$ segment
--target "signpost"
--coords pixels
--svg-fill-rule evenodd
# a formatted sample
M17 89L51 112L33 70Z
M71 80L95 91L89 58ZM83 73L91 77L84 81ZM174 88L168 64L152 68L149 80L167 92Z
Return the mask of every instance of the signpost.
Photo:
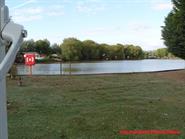
M32 75L32 66L35 65L35 54L28 54L30 53L24 55L25 61L25 65L29 66L29 74Z
M0 37L1 35L0 40L0 139L8 139L8 135L7 116L7 107L6 88L6 74L12 65L15 59L17 53L19 49L22 42L23 42L23 38L27 36L27 34L25 30L24 31L23 26L16 24L10 20L9 14L9 10L7 6L5 4L5 0L0 0ZM9 45L10 43L11 45L7 53L6 53L5 49L7 45Z
M24 55L25 61L25 65L26 65L30 66L35 65L35 54L26 54Z

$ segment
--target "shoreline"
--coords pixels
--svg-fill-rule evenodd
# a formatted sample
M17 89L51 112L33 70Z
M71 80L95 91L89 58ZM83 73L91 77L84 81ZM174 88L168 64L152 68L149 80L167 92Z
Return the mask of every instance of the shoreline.
M59 74L47 75L43 74L35 75L16 75L19 76L36 76L34 77L39 76L37 77L42 76L101 76L106 75L104 76L108 75L106 76L111 75L127 75L142 74L148 74L163 73L168 73L172 72L185 71L185 69L173 69L171 70L157 71L140 72L136 72L124 73L107 73L93 74L70 74L72 75L68 74Z

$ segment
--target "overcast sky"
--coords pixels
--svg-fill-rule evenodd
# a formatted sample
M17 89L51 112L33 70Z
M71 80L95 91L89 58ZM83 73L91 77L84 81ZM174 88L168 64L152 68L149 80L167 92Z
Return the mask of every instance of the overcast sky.
M161 39L161 28L164 24L164 19L172 8L171 0L6 0L6 4L7 4L10 10L10 14L13 20L18 23L23 24L28 31L28 39L34 38L35 40L47 38L52 43L61 43L64 38L71 37L75 37L81 40L91 39L99 43L103 43L114 44L118 43L139 45L145 50L151 50L159 48L164 47L163 42Z

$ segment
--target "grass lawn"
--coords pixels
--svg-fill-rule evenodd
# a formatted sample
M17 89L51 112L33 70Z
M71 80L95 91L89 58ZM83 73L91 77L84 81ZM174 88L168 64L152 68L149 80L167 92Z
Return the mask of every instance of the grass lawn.
M24 86L22 87L17 86L17 82L14 80L7 80L8 93L9 135L9 139L185 139L185 71L177 71L175 72L154 73L136 74L126 74L104 75L72 76L47 76L23 77ZM179 136L173 135L138 135L122 136L118 134L121 129L135 130L150 129L158 129L165 130L174 129L179 130L183 133Z

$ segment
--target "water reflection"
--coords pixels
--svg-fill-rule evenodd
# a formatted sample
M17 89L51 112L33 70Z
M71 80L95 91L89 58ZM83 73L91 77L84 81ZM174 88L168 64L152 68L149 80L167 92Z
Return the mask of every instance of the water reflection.
M185 61L183 60L139 60L135 61L104 61L100 62L82 63L75 63L71 65L71 74L75 75L86 74L94 74L113 73L126 73L141 72L145 72L162 71L169 70L184 69L185 67ZM37 64L32 67L32 71L33 75L66 75L70 74L70 68L69 64L64 63L66 64L59 65L61 64ZM21 75L29 75L30 70L28 66L20 65L16 68L18 68L18 74Z

